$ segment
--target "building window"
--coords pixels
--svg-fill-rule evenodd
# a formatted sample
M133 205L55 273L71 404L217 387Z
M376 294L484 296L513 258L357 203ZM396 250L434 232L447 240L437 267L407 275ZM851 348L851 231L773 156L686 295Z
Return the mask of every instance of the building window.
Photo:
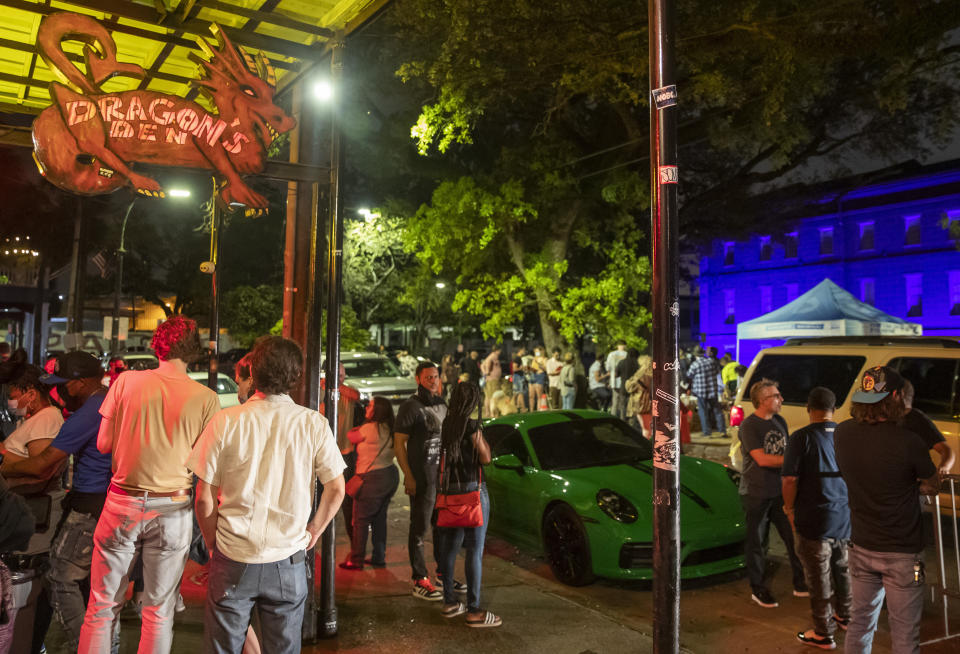
M860 297L861 301L875 307L875 280L872 278L864 278L860 280Z
M767 285L762 285L759 287L760 295L760 309L762 314L768 313L772 311L772 287Z
M725 242L723 245L723 266L731 266L735 264L734 255L735 242Z
M795 259L798 255L798 232L792 232L784 234L784 255L786 259Z
M834 244L833 240L834 232L833 227L825 227L819 228L820 242L820 255L823 256L832 255L834 251Z
M960 270L949 271L949 297L950 315L960 315Z
M770 261L772 256L771 236L761 236L760 240L759 261Z
M947 210L945 220L941 220L941 224L947 231L947 236L955 240L960 239L960 210Z
M907 317L919 317L923 315L922 304L922 274L908 274L904 276L905 280L906 294Z
M726 289L723 291L724 305L725 324L735 324L735 294L733 289Z
M875 232L873 220L868 222L859 223L859 238L858 249L861 251L870 251L875 249Z
M921 244L921 217L918 213L917 215L904 216L904 246L917 246Z
M789 283L785 285L786 296L786 300L788 303L792 301L797 298L798 294L798 284L794 283Z

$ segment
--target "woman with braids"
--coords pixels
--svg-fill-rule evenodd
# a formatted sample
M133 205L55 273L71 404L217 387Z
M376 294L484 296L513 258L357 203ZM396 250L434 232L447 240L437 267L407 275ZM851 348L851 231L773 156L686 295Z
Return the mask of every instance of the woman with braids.
M442 611L444 617L450 618L466 613L466 624L471 627L496 627L502 624L501 618L480 608L482 557L486 531L489 520L489 497L480 477L480 466L491 461L490 447L483 436L479 419L472 418L480 405L482 397L479 387L472 383L466 382L457 385L452 394L447 414L441 429L441 478L438 485L438 492L459 493L480 490L483 516L483 526L468 528L437 528L440 544L440 560L444 605ZM466 548L467 605L457 600L454 573L456 557L462 545Z

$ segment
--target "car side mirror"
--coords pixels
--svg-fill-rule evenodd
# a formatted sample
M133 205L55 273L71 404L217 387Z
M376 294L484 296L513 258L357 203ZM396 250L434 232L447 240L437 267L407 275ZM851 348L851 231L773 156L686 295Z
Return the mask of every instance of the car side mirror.
M513 454L503 454L492 461L495 468L522 471L523 469L523 464L517 456Z

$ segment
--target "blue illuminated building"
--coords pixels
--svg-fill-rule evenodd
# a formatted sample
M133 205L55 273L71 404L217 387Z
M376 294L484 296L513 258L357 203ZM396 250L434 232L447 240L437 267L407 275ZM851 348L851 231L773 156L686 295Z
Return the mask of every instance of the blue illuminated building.
M907 172L901 167L866 184L835 182L820 198L797 215L783 219L781 230L734 241L716 240L701 254L699 280L700 333L703 343L735 355L737 324L777 309L828 277L858 298L894 316L923 325L923 334L960 336L960 252L946 225L960 226L960 159ZM782 341L745 340L740 343L740 361L747 365L761 348L780 345Z

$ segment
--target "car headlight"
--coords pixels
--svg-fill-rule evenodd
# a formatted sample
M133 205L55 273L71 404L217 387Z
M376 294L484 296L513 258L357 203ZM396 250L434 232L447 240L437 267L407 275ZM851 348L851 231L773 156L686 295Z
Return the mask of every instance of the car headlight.
M636 507L628 500L620 494L608 489L602 489L597 492L596 498L598 506L602 511L615 520L624 523L632 523L636 521L638 517L638 513Z
M741 477L741 473L735 469L729 466L725 466L726 472L729 478L733 483L739 487Z
M373 397L371 393L363 391L359 391L359 399L364 402L369 401Z

